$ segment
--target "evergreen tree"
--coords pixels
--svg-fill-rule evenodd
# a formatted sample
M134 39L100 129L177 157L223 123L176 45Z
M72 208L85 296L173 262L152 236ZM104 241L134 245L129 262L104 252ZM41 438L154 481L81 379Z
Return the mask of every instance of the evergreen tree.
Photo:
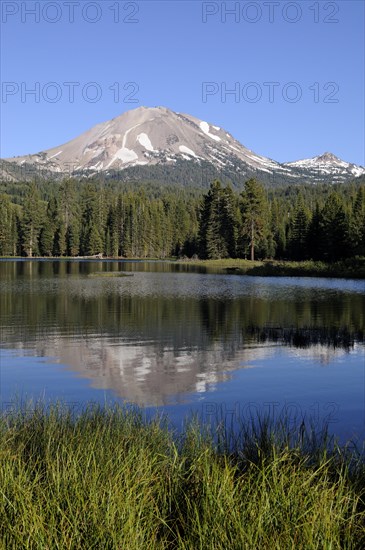
M289 245L290 255L292 259L299 260L307 259L308 255L307 246L307 240L310 221L310 212L305 206L302 194L299 194L292 217L291 222L290 241Z
M56 227L55 250L55 254L62 256L66 254L70 256L75 256L79 254L80 244L80 225L82 214L80 207L80 202L77 193L75 182L71 178L63 181L59 188L58 197L58 209Z
M85 251L85 255L91 256L103 253L104 249L104 246L102 238L98 228L96 224L92 222L87 228L86 232L87 236L85 246L86 246Z
M126 211L125 208L124 196L121 192L117 198L115 214L114 219L114 227L115 235L117 250L117 255L119 256L123 255L124 251L125 226Z
M276 257L280 259L284 258L286 255L287 242L286 241L286 226L287 210L286 206L281 205L278 200L274 198L271 203L270 218L270 231L271 249L272 257Z
M22 226L22 248L27 257L31 257L39 252L38 245L38 240L40 231L42 224L43 212L38 189L35 183L29 185L27 193L24 200L23 214L21 228Z
M54 253L55 225L56 221L58 217L57 202L55 198L53 198L48 202L46 214L44 218L41 230L40 229L39 246L40 254L43 256L52 256Z
M200 238L200 253L203 258L214 259L226 258L229 257L229 252L235 249L234 225L229 223L233 221L234 209L231 203L231 195L229 191L223 190L218 180L211 184L208 194L204 198L201 213Z
M16 242L17 238L16 231L16 216L14 206L12 205L9 197L5 195L1 195L0 198L0 256L11 256L16 248Z
M306 248L307 252L309 258L315 260L320 260L322 252L321 251L321 243L323 240L323 232L321 224L321 210L318 202L316 202L315 209L308 227Z
M222 197L222 203L221 230L222 235L226 244L227 252L229 257L234 258L237 256L237 239L238 231L237 208L235 196L231 187L232 186L228 186L223 190Z
M54 256L65 256L67 247L66 242L66 237L67 229L65 224L62 220L58 220L58 223L55 231L53 252Z
M363 186L358 189L355 200L350 219L349 229L348 244L353 255L365 255L365 187Z
M78 219L74 218L72 222L68 227L66 233L66 254L69 256L78 256L80 252L80 227L79 223L80 223Z
M54 247L54 232L50 224L44 224L40 231L39 242L39 251L41 256L52 256Z
M103 253L105 249L103 236L105 235L105 227L103 218L104 210L104 200L98 196L98 190L95 184L89 183L85 185L85 186L81 195L82 213L82 227L80 239L80 243L81 253L84 255L94 255ZM102 208L102 213L98 210Z
M119 236L118 231L119 227L118 220L118 212L117 203L114 203L109 206L109 210L107 219L107 223L106 252L107 256L118 257L119 253Z
M250 258L253 262L255 258L255 249L257 249L267 235L267 229L268 219L267 206L264 189L255 179L251 179L246 182L241 196L242 198L242 227L241 231L244 241L248 244L250 252Z
M319 244L321 256L325 261L335 261L348 256L349 250L346 236L348 232L348 221L346 217L343 201L341 196L336 192L332 192L327 199L320 215L319 228Z

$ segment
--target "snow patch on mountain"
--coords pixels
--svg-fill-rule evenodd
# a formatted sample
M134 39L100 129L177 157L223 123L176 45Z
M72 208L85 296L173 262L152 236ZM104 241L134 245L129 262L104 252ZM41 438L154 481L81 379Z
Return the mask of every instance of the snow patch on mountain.
M62 150L57 153L49 157L48 156L48 160L49 160L56 157L62 153Z
M186 153L188 155L192 156L196 158L198 158L194 151L193 151L189 148L183 145L179 146L180 153Z
M150 151L154 152L155 150L152 145L151 141L146 133L142 133L137 136L137 140L143 147L149 151Z
M138 159L138 154L136 154L136 152L125 147L122 147L113 157L109 164L108 164L107 168L110 168L115 161L117 160L121 160L123 164L129 163L133 161Z
M102 170L103 168L103 163L104 162L100 161L94 165L90 166L89 165L89 170Z
M222 141L220 137L210 133L210 127L208 123L204 121L201 121L200 123L200 127L201 129L204 133L205 134L214 140L218 142Z
M210 157L216 162L222 165L222 166L226 166L226 163L224 162L220 159L214 155L210 154Z
M240 150L236 147L230 144L229 143L229 147L237 152L240 152Z
M363 175L365 173L365 169L364 168L359 166L353 165L352 172L356 178L357 177Z

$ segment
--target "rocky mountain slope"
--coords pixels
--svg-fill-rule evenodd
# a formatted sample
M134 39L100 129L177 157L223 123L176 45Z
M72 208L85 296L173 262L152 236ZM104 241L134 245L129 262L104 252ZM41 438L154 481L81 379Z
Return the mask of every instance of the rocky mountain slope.
M119 177L124 180L142 177L155 180L161 172L168 178L175 177L183 184L195 179L198 185L205 185L211 177L219 177L223 180L240 181L252 176L265 183L289 183L344 182L365 174L365 168L341 160L328 152L315 158L281 164L271 159L261 156L246 148L225 130L189 115L174 112L164 107L139 107L104 123L99 124L67 143L35 154L2 160L0 177L16 181L37 175L42 177L85 176L100 174L106 177Z

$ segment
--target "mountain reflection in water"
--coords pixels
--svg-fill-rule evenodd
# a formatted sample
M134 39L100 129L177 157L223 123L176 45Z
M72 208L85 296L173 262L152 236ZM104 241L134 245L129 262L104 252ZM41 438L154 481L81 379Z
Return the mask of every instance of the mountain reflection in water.
M365 298L363 282L319 279L264 278L214 273L206 274L199 269L177 264L139 262L9 261L0 263L0 320L4 347L33 353L38 356L52 357L80 376L90 379L93 388L112 390L123 399L143 405L156 405L185 402L190 393L214 392L218 384L229 379L233 371L256 365L270 358L278 348L285 348L288 354L321 365L329 365L335 359L363 349ZM125 271L134 273L134 277L87 277L98 271Z

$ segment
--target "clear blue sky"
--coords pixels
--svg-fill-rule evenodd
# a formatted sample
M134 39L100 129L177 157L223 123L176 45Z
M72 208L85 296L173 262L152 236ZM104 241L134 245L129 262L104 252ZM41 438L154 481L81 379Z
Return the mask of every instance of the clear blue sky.
M124 2L116 0L90 1L42 1L23 2L2 0L1 78L2 82L1 111L1 158L33 153L64 143L97 124L138 106L165 106L179 112L190 114L224 128L251 150L281 162L310 157L329 151L350 162L364 165L364 1L239 2L161 1ZM238 93L224 96L225 90L234 89ZM38 10L36 16L27 12L25 8ZM234 14L224 13L226 9L237 9ZM36 95L26 94L29 89L36 89ZM137 103L128 103L128 99L136 99Z

